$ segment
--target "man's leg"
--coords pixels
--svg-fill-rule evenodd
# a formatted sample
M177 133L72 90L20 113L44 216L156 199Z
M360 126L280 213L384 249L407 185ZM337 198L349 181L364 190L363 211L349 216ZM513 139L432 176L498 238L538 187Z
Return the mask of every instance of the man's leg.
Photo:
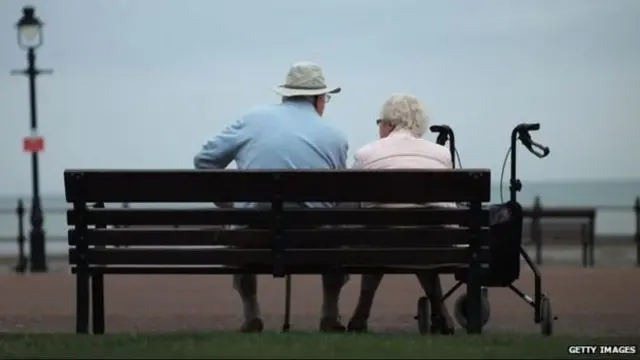
M243 304L243 312L244 320L240 332L261 332L263 329L263 322L261 318L260 310L257 297L257 278L255 274L236 274L233 278L234 287L240 296Z
M368 274L366 275L362 275L361 282L361 289L357 305L351 318L348 325L348 330L358 332L367 330L367 321L369 317L375 295L384 274Z
M339 310L339 298L342 287L344 286L349 279L349 275L340 273L334 273L330 274L322 274L323 297L322 312L320 323L320 330L327 332L341 332L345 331L345 328L340 321ZM354 209L359 207L359 203L348 202L346 203L338 203L334 206L338 208Z
M323 274L322 277L323 295L322 312L320 324L320 330L327 332L341 332L345 331L345 328L340 321L339 308L339 298L341 290L348 280L350 276L336 272L335 274Z
M445 334L450 334L454 332L454 326L453 321L443 301L441 301L443 295L442 288L439 276L436 272L430 271L422 271L416 273L417 278L427 297L429 298L432 311L432 332L439 332Z

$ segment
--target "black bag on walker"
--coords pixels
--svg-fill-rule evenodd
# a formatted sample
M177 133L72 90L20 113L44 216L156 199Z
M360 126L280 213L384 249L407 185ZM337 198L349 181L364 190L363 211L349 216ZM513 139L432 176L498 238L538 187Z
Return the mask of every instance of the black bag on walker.
M507 202L507 203L489 206L491 219L490 234L490 249L491 259L489 269L483 269L482 280L483 286L494 287L505 287L511 284L519 278L520 270L520 252L522 241L523 211L519 203L515 202ZM457 281L466 281L467 277L468 269L465 269L454 274Z

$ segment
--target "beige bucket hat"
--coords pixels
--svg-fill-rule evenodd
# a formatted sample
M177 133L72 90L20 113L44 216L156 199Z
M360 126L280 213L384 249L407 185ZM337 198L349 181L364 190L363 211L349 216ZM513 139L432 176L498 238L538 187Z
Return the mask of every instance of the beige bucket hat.
M299 96L312 96L326 94L336 94L341 91L341 87L327 87L321 67L316 64L308 61L303 61L292 65L286 77L286 83L273 89L277 93L284 97Z

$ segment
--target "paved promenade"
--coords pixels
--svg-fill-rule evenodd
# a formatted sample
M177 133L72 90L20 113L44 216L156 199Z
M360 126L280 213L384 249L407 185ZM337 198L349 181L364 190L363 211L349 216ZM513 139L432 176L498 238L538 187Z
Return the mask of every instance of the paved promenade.
M228 276L114 276L106 277L107 331L186 331L234 329L239 325L240 304ZM543 289L551 296L555 313L560 317L555 326L558 333L589 334L634 334L640 336L640 269L591 269L548 267L543 269ZM75 279L65 273L41 275L0 275L0 331L19 331L74 332ZM417 332L416 323L413 319L417 298L422 294L415 277L394 275L384 279L376 299L371 327L374 332ZM507 289L492 289L489 296L492 308L492 318L487 329L526 332L539 332L539 327L533 323L533 310ZM297 276L293 282L293 329L316 329L321 297L319 276ZM263 275L260 279L260 298L267 327L277 331L281 326L284 303L284 281ZM344 289L341 305L343 314L346 318L355 305L359 284L359 276L354 276ZM524 269L518 286L532 295L533 277ZM446 276L445 286L453 285L453 279Z

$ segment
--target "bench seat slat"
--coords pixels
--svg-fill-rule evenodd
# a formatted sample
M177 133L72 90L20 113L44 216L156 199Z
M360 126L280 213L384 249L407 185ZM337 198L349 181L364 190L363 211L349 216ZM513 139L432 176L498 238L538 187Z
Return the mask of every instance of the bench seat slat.
M465 248L407 248L403 249L339 248L337 249L297 249L287 250L285 257L288 265L303 265L316 264L328 266L358 265L401 266L433 265L459 263L469 263L469 251ZM218 265L226 266L272 265L274 260L274 253L270 250L238 249L125 249L93 248L86 253L86 260L89 264L102 265ZM479 253L480 262L487 262L491 256L488 248L483 247ZM71 264L77 264L78 260L76 248L72 248L69 252L69 259Z
M276 196L283 201L367 201L383 203L426 202L490 201L490 171L486 169L371 170L143 170L65 170L64 177L67 201L104 202L221 202L246 201L250 202L271 201ZM379 191L379 184L402 184L391 191Z
M248 225L255 227L269 227L273 224L270 210L265 209L139 209L89 209L81 218L78 213L73 210L67 210L67 224L74 226L83 221L88 225L143 226L169 225L202 226L235 224ZM342 208L322 209L285 209L283 218L286 223L297 226L340 225L346 224L361 225L441 225L445 224L468 225L472 220L473 214L467 209L413 208L389 209L381 208L359 209L346 209ZM490 214L488 209L482 209L477 220L481 226L488 226L490 221Z
M107 246L231 246L245 248L270 249L273 243L273 232L269 230L243 229L234 230L216 229L88 229L83 240L79 240L79 233L75 230L69 230L69 245L76 246L83 241L88 245ZM446 228L440 227L424 228L382 228L378 229L364 228L329 228L286 230L283 233L288 248L330 247L346 246L417 247L425 247L463 245L469 244L470 232L465 228ZM481 229L481 244L488 244L489 228Z

